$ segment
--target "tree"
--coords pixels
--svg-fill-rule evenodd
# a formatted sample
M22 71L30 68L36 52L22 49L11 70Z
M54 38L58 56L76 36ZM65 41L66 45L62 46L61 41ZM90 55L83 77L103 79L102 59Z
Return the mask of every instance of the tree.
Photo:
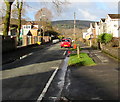
M0 8L0 18L2 18L5 16L5 11L6 11L5 7L5 3L4 2L0 2L2 6ZM0 19L2 20L4 19Z
M55 7L56 12L57 10L58 15L62 12L63 6L64 8L66 4L70 4L71 3L67 1L69 0L62 0L64 1L58 0L52 0L53 3Z
M41 27L43 32L42 33L43 38L44 40L45 32L48 30L50 30L50 27L52 29L51 23L52 15L51 11L46 8L41 8L43 9L38 10L36 14L35 15L35 20L40 22L42 24L38 24L40 25L40 29Z
M14 1L15 0L4 0L4 1L6 5L6 13L4 21L4 25L3 34L5 36L9 35L8 34L10 23L11 11L11 7Z
M18 9L16 4L15 3L11 11L11 18L18 19ZM26 13L26 9L22 7L21 14L21 19L23 19L23 17L27 16L25 15Z
M21 13L23 5L23 0L20 1L22 2L20 2L17 0L17 6L16 4L18 11L18 39L20 35L21 23Z
M98 37L98 42L107 44L109 42L112 40L112 34L104 33L102 35L101 33Z
M50 21L52 18L52 14L50 10L46 8L41 8L43 9L38 10L36 14L35 15L35 20L38 21L42 20L43 22L43 20L46 21Z

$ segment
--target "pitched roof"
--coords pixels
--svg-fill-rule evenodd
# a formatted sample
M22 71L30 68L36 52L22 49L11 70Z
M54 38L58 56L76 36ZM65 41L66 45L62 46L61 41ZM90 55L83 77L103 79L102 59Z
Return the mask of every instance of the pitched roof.
M34 26L32 29L38 29L38 28Z
M120 14L108 14L111 19L120 19Z
M29 21L24 25L37 25L41 23L40 21Z
M95 22L98 24L99 26L99 22Z
M105 22L105 18L101 18L101 21L104 22Z
M94 22L98 25L99 25L99 22Z
M32 25L32 22L28 22L24 25Z

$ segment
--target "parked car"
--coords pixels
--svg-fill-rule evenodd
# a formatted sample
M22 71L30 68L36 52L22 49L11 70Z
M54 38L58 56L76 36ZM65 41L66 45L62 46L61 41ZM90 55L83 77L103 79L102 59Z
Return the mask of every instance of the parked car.
M53 45L54 44L59 42L61 40L57 39L53 39L55 40L52 40Z
M69 48L67 47L71 47L72 43L70 39L62 39L60 44L61 48L64 47Z
M65 38L68 39L72 42L72 39L70 38Z

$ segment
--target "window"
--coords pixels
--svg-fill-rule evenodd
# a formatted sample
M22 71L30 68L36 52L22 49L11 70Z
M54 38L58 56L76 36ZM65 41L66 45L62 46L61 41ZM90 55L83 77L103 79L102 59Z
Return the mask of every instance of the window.
M26 27L27 26L23 26L24 30Z
M117 27L117 25L114 25L114 27Z

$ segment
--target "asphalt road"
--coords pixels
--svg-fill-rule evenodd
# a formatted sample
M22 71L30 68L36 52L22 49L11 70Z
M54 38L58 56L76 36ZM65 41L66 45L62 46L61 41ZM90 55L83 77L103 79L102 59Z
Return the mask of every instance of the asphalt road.
M59 45L60 44L54 44L56 45L52 45L43 49L37 50L36 52L32 52L11 63L7 64L6 64L2 66L4 70L2 72L2 97L3 101L6 100L15 100L15 101L19 100L23 101L25 100L34 101L32 102L36 101L42 92L46 84L53 73L58 67L59 69L60 64L61 64L65 57L63 54L66 49L61 49Z

